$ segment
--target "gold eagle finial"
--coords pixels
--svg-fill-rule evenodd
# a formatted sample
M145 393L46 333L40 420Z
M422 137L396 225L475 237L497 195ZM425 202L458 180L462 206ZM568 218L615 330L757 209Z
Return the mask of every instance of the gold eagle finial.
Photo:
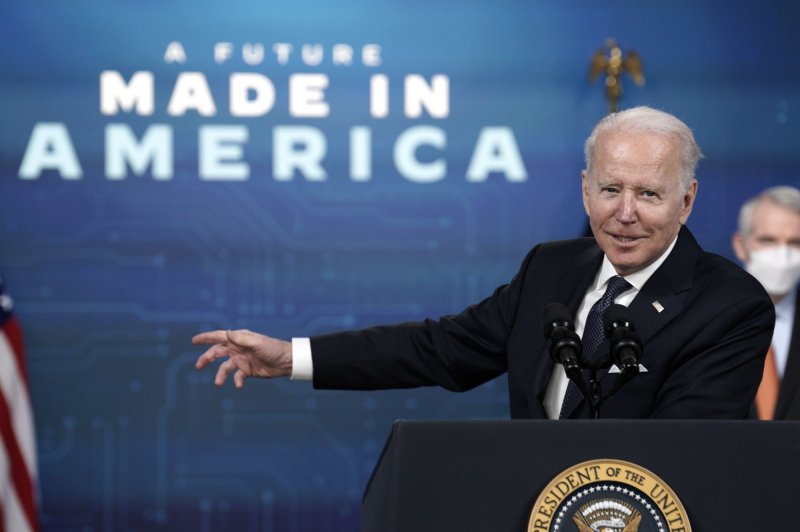
M592 56L589 71L589 78L592 83L604 72L605 76L606 95L609 107L609 113L617 112L618 104L623 92L620 77L625 71L629 74L637 86L643 86L645 82L642 60L638 53L633 50L628 50L624 57L622 51L613 38L608 38L604 47L597 50Z

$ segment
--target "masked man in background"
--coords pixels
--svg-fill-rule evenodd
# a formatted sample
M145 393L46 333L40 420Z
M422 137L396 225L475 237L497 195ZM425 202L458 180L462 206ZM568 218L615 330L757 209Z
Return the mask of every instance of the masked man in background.
M797 283L800 278L800 190L789 186L780 186L767 189L744 203L739 213L738 230L733 237L733 248L738 258L744 263L746 270L759 280L771 297L776 309L776 320L771 347L767 356L762 380L755 402L756 412L759 419L791 419L800 420L800 313Z

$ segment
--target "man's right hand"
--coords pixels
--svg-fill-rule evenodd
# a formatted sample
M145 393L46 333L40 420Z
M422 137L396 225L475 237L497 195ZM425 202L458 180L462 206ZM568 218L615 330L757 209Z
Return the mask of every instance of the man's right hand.
M228 358L219 366L214 383L218 386L223 385L229 373L234 372L233 379L236 387L241 389L246 378L252 377L271 378L292 375L292 344L288 342L243 329L234 331L219 330L200 333L192 338L192 343L196 345L215 344L198 358L195 367L202 369L218 358Z

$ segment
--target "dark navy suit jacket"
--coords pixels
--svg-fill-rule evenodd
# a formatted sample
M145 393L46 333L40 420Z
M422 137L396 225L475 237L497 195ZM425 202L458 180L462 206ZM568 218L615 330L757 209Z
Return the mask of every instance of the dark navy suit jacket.
M782 420L800 420L800 293L798 293L796 304L788 357L782 381L780 386L778 400L776 406L775 419Z
M318 336L311 339L315 387L331 389L380 389L437 385L455 391L469 390L507 371L511 418L547 418L543 402L553 367L540 324L540 310L547 303L562 302L574 315L602 263L603 254L592 237L541 244L530 251L513 281L498 288L491 296L457 315L417 322ZM775 319L774 306L758 281L726 259L703 251L684 226L672 251L628 306L645 348L640 362L649 370L635 377L604 402L600 410L603 418L695 418L746 419L758 386ZM620 374L600 374L601 390L612 390ZM572 417L583 417L585 410L576 409Z

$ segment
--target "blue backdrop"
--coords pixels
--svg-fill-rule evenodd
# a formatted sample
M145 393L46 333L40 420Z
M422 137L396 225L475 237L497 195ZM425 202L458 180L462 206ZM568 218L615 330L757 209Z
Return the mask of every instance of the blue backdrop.
M740 202L768 185L800 183L800 43L797 37L800 9L795 2L684 1L651 3L632 1L369 2L365 1L78 2L4 2L0 10L0 106L0 266L25 331L39 451L42 520L47 530L356 530L363 488L394 419L507 418L503 379L462 395L442 391L314 392L308 383L249 381L243 390L213 387L213 372L197 373L192 365L202 350L190 345L192 334L207 329L249 328L286 338L457 312L511 278L527 250L539 241L581 235L586 225L579 189L583 140L606 109L602 87L587 81L589 58L610 37L643 56L647 85L637 89L627 79L623 107L646 104L672 112L692 126L706 157L699 167L699 196L689 226L707 249L731 257L729 241Z

